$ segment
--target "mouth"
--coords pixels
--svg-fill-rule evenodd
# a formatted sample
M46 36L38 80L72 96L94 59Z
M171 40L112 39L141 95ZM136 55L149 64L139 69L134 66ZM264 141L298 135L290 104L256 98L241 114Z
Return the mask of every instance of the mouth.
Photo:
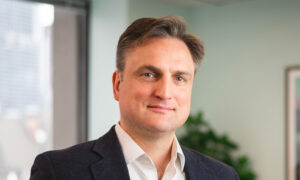
M166 106L156 105L148 105L147 108L156 112L162 112L160 113L167 112L175 111L175 108Z

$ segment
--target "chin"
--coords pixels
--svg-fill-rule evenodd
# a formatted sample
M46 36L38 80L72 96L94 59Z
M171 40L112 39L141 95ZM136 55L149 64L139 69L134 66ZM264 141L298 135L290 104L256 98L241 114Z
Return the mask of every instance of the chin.
M176 130L179 126L180 125L178 125L174 122L166 120L153 120L152 122L147 125L148 129L154 131L164 133L168 132L172 132Z

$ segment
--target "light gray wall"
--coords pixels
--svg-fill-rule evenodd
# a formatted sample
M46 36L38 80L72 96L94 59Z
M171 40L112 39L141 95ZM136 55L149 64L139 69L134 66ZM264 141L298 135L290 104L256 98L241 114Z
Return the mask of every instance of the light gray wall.
M118 105L113 98L112 85L111 77L113 72L115 69L115 55L118 38L122 32L126 27L128 19L128 4L127 0L93 0L91 3L90 35L89 70L89 85L88 112L89 116L88 121L88 139L94 139L105 133L114 124L119 120L119 116Z
M259 180L283 180L285 171L285 91L284 76L286 66L300 64L300 10L300 1L280 1L252 0L218 7L206 6L191 11L191 21L196 22L193 31L199 35L205 43L206 51L206 57L195 80L192 102L192 112L202 110L210 123L221 133L227 133L239 144L242 152L250 156Z
M188 9L178 5L163 2L156 0L150 0L152 1L146 0L129 0L129 21L128 25L133 21L138 18L145 17L161 17L165 16L174 15L180 16L186 19L188 19L189 13L188 14Z

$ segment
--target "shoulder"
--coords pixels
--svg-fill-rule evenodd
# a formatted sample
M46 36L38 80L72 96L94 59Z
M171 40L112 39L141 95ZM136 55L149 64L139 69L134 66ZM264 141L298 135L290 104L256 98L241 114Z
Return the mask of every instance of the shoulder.
M30 180L37 180L44 179L42 180L63 179L91 179L90 167L101 160L106 156L106 158L113 158L117 154L121 152L116 136L114 126L104 135L96 140L90 141L72 146L71 147L59 150L48 151L38 155L35 160L31 169L31 175Z
M66 160L79 160L83 158L83 155L85 159L86 158L93 155L94 154L92 150L96 142L96 140L92 140L94 141L90 141L83 143L78 144L64 149L48 151L41 154L38 156L44 156L52 159L53 160L59 160L61 159L65 161Z
M34 180L41 179L48 180L57 178L60 179L65 176L64 180L69 178L72 180L74 172L83 172L78 175L88 172L87 166L91 163L100 158L98 155L92 151L92 149L96 141L90 141L85 143L79 144L65 149L49 151L42 153L37 156L31 169L31 175L30 180Z
M92 161L96 158L100 159L99 158L100 153L99 155L98 149L104 149L107 151L109 150L104 148L108 146L108 144L109 144L117 139L114 130L114 125L108 132L98 139L78 144L64 149L48 151L38 155L36 159L48 159L56 163L62 161L62 163L73 162L78 162L83 161L86 163Z
M199 152L189 148L183 147L182 147L186 160L186 166L188 167L192 174L196 174L200 172L204 172L213 179L219 180L237 180L239 179L237 175L237 174L233 168L219 161L205 155Z
M38 155L35 160L31 169L31 175L30 180L38 180L42 179L44 180L63 179L67 180L80 179L92 179L91 175L92 175L90 167L91 168L96 164L100 162L104 159L113 159L116 157L122 157L121 153L121 149L116 136L113 126L107 133L98 139L91 141L75 145L71 147L59 150L48 151ZM103 163L107 163L106 165L110 163L109 161L103 161ZM124 161L118 160L117 163L123 162Z
M225 169L232 168L230 167L222 162L221 162L217 160L207 156L195 150L188 148L184 147L182 148L187 160L191 160L194 163L202 163L207 167L211 169L216 169L223 168Z

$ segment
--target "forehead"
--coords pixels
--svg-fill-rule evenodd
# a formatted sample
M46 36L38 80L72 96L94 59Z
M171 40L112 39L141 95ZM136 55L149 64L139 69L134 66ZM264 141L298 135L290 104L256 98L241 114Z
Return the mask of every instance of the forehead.
M194 65L192 57L190 51L186 45L183 41L176 38L151 38L144 41L127 52L125 59L125 70L129 68L138 68L138 67L146 64L153 65L159 68L170 68L190 70L194 71Z

